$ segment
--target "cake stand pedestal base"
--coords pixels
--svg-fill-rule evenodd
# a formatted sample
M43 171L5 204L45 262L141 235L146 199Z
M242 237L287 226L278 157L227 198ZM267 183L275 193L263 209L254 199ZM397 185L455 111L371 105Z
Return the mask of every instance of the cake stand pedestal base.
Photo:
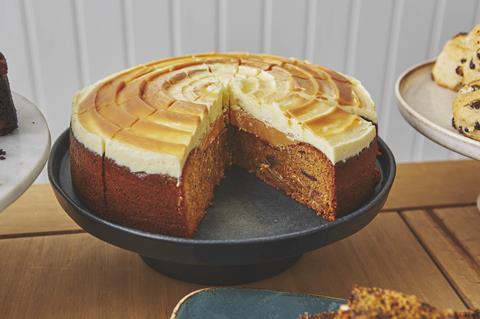
M231 285L240 284L257 281L263 279L274 276L286 270L299 260L302 256L296 256L281 260L259 264L239 265L216 266L212 265L198 265L182 264L141 256L145 263L155 270L172 278L193 283L208 285Z

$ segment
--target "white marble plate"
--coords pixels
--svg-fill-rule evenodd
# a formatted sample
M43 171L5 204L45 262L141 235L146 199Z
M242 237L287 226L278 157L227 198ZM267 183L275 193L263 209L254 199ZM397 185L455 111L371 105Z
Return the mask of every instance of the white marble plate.
M431 77L431 71L433 67L434 61L430 61L413 67L400 76L395 86L396 96L400 112L409 123L418 131L433 141L456 152L474 159L480 159L480 142L469 138L457 132L451 125L452 116L452 112L451 108L456 92L442 87L436 84Z
M19 124L19 128L7 136L0 136L0 148L7 152L5 160L0 160L0 212L13 202L30 186L42 170L48 158L50 147L50 133L45 119L39 109L31 102L19 94L12 92L14 103L17 109L17 113Z

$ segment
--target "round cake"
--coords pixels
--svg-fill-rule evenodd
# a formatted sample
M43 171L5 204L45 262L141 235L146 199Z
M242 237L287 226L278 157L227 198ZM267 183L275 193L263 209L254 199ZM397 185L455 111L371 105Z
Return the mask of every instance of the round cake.
M120 224L152 232L185 237L193 236L206 210L213 200L215 186L219 184L230 165L240 166L299 202L313 209L317 214L330 221L351 211L368 199L380 177L376 168L377 144L376 114L374 102L359 81L324 67L294 59L262 54L234 53L207 53L158 60L117 73L78 92L74 97L70 136L70 155L72 180L75 192L86 205L102 217Z

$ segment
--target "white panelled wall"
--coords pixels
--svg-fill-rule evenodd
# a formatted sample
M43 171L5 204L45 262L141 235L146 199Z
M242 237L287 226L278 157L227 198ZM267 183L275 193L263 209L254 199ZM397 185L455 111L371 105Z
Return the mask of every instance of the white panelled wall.
M46 115L54 141L68 126L72 95L78 89L111 73L139 63L167 56L215 50L265 52L306 59L355 76L362 81L376 102L379 115L379 133L392 148L398 162L430 160L455 159L459 156L431 142L417 133L403 120L396 107L393 88L396 78L408 67L436 56L445 41L458 32L470 30L475 23L480 21L480 1L474 0L202 0L0 0L0 50L7 56L11 88L37 103ZM40 181L46 181L44 173Z

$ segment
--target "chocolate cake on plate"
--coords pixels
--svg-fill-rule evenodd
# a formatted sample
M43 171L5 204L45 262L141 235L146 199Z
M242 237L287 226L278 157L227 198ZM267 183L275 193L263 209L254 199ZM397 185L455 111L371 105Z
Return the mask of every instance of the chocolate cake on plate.
M16 111L13 101L11 93L8 79L7 75L8 71L7 63L4 56L0 51L0 136L8 134L18 127Z
M368 199L380 177L376 167L377 144L376 113L374 104L368 93L357 80L324 67L294 59L262 54L236 53L207 53L163 59L138 66L113 75L78 92L74 97L70 136L71 175L75 192L86 205L103 217L120 224L152 232L185 237L193 236L207 208L212 202L215 188L231 165L238 165L310 208L327 220L331 221L351 211Z

